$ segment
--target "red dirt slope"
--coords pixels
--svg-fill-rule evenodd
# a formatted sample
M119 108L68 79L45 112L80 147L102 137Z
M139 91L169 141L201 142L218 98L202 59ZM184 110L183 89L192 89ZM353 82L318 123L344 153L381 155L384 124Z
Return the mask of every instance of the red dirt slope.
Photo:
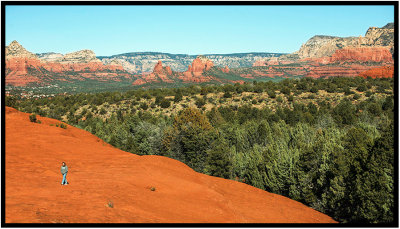
M169 223L173 222L184 223L299 223L335 223L331 218L300 203L276 194L269 193L239 182L209 176L197 173L181 162L161 156L139 156L122 151L112 147L93 135L83 130L69 126L66 130L49 124L60 122L49 118L38 117L42 124L29 122L29 114L6 107L6 201L5 205L6 223L124 223ZM68 180L71 185L61 186L60 166L62 161L66 162L69 168ZM108 201L113 202L113 208L108 207ZM155 191L149 190L153 186Z

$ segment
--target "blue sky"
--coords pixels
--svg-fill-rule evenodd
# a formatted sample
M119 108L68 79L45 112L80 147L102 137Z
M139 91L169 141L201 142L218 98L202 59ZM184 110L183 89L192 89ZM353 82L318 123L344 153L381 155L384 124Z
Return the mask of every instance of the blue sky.
M111 55L129 52L152 51L179 54L216 54L250 52L273 52L290 53L299 49L301 45L314 35L353 36L364 35L370 26L381 27L394 20L394 6L6 6L6 46L15 39L28 50L35 53L52 52L66 53L86 49L92 49L98 56L105 55Z

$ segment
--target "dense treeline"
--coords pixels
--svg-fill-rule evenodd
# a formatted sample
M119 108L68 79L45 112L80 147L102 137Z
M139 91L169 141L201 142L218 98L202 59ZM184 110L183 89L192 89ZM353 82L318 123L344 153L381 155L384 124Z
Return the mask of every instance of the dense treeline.
M52 99L22 100L7 98L6 104L27 112L31 112L61 120L64 114L69 123L93 133L116 147L129 152L142 155L161 155L180 160L199 172L247 183L253 186L297 200L342 222L361 222L380 223L393 222L394 204L394 114L393 79L332 78L328 79L317 79L303 78L299 80L285 80L278 83L268 82L256 82L252 84L192 87L171 89L136 90L123 93L114 92L93 94L80 94L72 96L58 96ZM269 98L278 100L277 92L286 97L290 105L272 109L268 107L256 108L249 104L241 106L233 106L221 103L209 110L201 109L208 102L207 93L224 92L223 99L245 92L268 93ZM175 115L153 115L141 98L155 98L154 106L165 108L181 101L183 96L198 95L204 100L196 103L197 107L186 107ZM338 104L332 104L326 100L305 104L295 100L296 96L304 92L316 93L320 90L345 93ZM127 99L131 104L130 109L118 109L118 104ZM115 112L108 113L106 108L98 109L98 106L106 103L109 107L116 106ZM368 99L356 102L360 96L353 89L364 94Z

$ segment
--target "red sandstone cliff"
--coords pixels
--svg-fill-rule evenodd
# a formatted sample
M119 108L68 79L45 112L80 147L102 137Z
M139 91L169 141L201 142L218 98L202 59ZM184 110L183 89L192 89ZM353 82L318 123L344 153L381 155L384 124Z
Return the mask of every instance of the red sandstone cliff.
M331 57L330 62L381 62L392 63L393 61L392 56L388 48L382 47L344 47L346 48L336 50L334 54Z

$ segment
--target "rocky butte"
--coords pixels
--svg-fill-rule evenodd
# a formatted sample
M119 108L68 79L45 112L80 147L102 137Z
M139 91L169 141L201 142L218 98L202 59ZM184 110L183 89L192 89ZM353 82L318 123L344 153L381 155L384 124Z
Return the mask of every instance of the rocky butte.
M190 83L209 82L217 79L213 77L203 75L203 73L210 70L214 65L212 61L207 58L203 56L199 56L193 60L192 64L188 66L188 70L184 72L173 72L169 66L163 67L162 65L162 61L158 61L154 68L152 73L148 74L144 74L137 76L139 77L132 85L142 85L148 83L154 82L161 83L161 82L166 83L180 82L185 83ZM220 70L224 71L229 72L229 68L225 67L225 68Z
M142 77L138 79L131 84L134 85L140 85L148 83L159 83L163 82L168 83L172 83L174 82L174 78L172 76L173 72L169 66L165 67L162 66L162 61L158 61L154 68L152 73L148 74L145 73L140 76Z
M30 122L28 113L23 113L6 106L5 113L5 146L6 184L5 223L336 223L333 219L298 202L282 196L264 191L243 183L198 173L179 161L160 156L140 156L119 150L86 131L66 124L66 130L53 125L61 121L38 116L41 124ZM68 176L69 186L61 186L60 164L63 160L67 163L69 170ZM22 177L21 174L30 174Z
M199 56L191 63L193 64L189 65L188 70L183 73L183 75L178 78L181 79L185 82L208 82L212 80L214 78L210 77L206 77L202 75L204 72L209 70L215 65L212 61L207 58L203 56Z

